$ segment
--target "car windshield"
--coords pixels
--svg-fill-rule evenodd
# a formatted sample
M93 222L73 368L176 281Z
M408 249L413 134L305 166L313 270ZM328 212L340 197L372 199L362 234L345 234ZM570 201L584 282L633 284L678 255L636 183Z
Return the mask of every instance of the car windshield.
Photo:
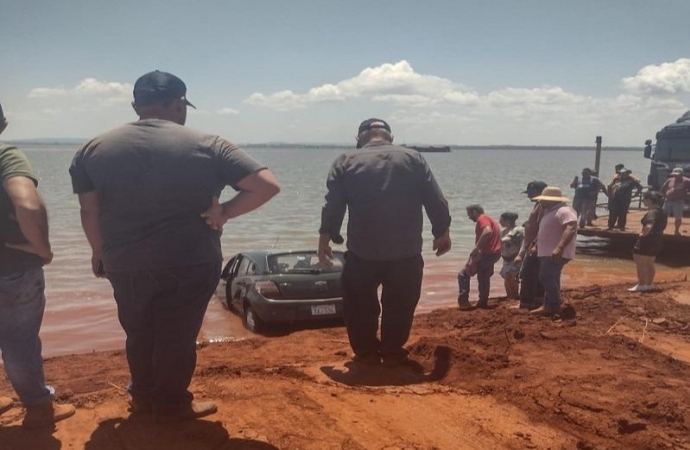
M340 253L334 253L335 258L331 261L332 265L324 265L320 263L316 252L299 252L301 253L277 254L268 256L268 266L271 273L279 274L312 273L312 274L342 272L343 267L343 255Z

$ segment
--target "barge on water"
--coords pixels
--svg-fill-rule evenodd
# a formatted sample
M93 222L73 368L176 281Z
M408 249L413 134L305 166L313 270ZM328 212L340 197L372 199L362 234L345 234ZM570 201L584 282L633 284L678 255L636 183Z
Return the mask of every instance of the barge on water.
M408 148L413 149L419 152L430 153L448 153L451 151L450 146L424 146L406 145L402 146Z

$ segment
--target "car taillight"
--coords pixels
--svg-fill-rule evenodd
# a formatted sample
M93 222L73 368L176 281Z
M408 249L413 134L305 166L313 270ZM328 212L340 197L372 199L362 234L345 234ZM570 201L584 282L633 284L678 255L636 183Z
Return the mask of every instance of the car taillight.
M280 298L281 296L278 286L274 282L270 281L259 281L255 283L255 287L258 293L260 293L263 297L267 298L272 299Z

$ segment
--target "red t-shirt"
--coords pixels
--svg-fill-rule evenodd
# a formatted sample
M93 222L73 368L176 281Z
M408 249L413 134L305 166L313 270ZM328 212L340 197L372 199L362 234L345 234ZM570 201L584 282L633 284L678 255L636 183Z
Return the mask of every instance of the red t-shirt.
M475 230L475 243L478 241L483 229L489 225L491 228L491 234L490 239L478 250L482 253L491 254L501 253L501 246L500 229L498 223L486 214L481 214L477 220Z

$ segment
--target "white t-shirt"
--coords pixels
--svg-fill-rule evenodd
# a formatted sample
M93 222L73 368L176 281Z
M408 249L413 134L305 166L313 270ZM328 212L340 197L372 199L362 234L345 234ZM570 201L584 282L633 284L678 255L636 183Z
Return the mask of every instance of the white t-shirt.
M539 227L537 238L537 257L547 257L552 255L553 251L560 241L566 224L578 221L575 210L563 203L554 206L543 214ZM574 237L566 246L563 250L562 257L568 259L573 259L575 255L576 238Z

